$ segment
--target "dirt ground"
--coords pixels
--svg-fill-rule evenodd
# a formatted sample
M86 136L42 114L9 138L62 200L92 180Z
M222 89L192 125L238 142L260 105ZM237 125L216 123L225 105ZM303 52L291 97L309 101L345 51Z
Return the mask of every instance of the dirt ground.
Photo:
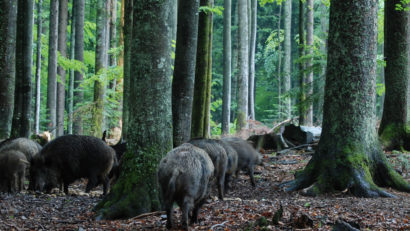
M292 151L284 155L264 154L264 166L256 166L256 173L257 188L253 188L250 183L249 177L242 173L232 184L232 190L228 192L224 201L216 200L216 190L212 192L213 197L203 207L199 215L199 223L191 226L191 230L332 230L333 225L338 221L342 220L362 230L410 230L410 194L398 192L390 189L385 189L398 197L396 198L355 198L346 193L341 193L315 197L305 197L296 192L288 194L278 187L280 183L293 179L293 174L296 170L304 167L311 156L301 151ZM26 192L15 194L0 194L0 230L147 230L165 230L166 217L164 212L156 212L125 220L105 221L95 221L92 209L101 198L101 187L89 194L84 193L84 180L70 186L70 196L55 194L33 194ZM405 178L410 181L409 163L410 154L388 153L389 159ZM180 227L180 210L176 209L174 214L176 226L175 231ZM282 207L282 215L275 225L272 220L275 214Z

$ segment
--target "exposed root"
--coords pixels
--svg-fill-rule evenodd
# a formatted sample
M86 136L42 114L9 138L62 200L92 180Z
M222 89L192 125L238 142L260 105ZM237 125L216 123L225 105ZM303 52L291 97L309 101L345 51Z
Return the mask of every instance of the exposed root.
M377 179L381 182L382 186L385 186L393 188L400 191L406 192L410 192L410 183L406 182L401 176L401 175L394 170L390 165L386 164L386 162L380 161L377 167L378 169Z
M396 198L396 196L389 193L383 190L382 190L378 187L372 182L368 182L365 178L365 174L361 171L354 169L353 176L353 184L350 188L349 190L351 191L353 195L360 197L389 197Z

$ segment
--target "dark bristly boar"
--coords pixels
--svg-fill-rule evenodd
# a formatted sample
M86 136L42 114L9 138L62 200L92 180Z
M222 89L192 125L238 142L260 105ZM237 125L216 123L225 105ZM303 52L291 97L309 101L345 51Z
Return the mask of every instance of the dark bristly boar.
M224 198L224 190L225 176L228 166L228 158L225 150L216 140L210 139L197 138L189 141L192 144L206 151L209 156L214 164L215 170L214 176L216 177L218 192L218 196L222 201Z
M226 193L228 191L229 187L230 177L236 172L238 164L238 155L235 149L232 148L226 141L220 140L214 140L219 144L225 149L228 159L228 163L226 172L225 176L224 189L224 193Z
M114 150L103 141L95 137L75 135L66 135L57 138L48 143L41 151L40 153L33 158L30 170L30 178L33 184L34 190L49 191L53 188L59 185L64 185L64 193L68 194L68 186L76 180L82 178L87 178L88 182L86 189L86 193L102 182L104 196L109 188L109 180L108 175L112 167L116 162L116 158Z
M160 162L158 170L158 178L162 193L164 205L167 215L167 229L171 228L172 226L173 203L176 202L182 211L182 223L184 228L188 230L188 215L192 209L191 223L195 223L197 220L198 211L205 201L208 195L208 183L214 172L214 167L212 161L205 151L190 144L186 143L170 151Z
M0 152L0 191L7 192L13 192L20 191L24 189L24 185L25 175L26 169L29 163L27 160L25 155L21 152L17 150L6 150Z
M6 140L1 143L0 144L0 152L2 152L8 150L14 150L22 152L26 157L27 160L29 161L42 149L41 145L36 142L26 138L17 138L15 139L10 139Z
M240 170L247 170L248 174L249 174L252 186L256 187L256 184L254 178L254 165L257 164L261 164L262 162L262 156L246 141L236 137L231 137L227 138L223 138L222 140L227 142L228 143L236 150L238 157L238 166L236 172L236 176Z

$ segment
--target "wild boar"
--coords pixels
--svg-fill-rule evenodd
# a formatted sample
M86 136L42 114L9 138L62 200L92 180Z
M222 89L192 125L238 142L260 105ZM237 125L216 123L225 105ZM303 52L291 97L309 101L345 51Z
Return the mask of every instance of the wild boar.
M25 173L27 166L29 163L27 160L25 155L21 152L17 150L6 150L0 152L0 191L9 192L14 192L23 190L24 188Z

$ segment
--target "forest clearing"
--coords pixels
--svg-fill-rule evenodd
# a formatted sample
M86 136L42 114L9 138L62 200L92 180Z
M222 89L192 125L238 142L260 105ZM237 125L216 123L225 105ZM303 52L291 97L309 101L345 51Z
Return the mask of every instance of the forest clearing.
M293 178L292 172L304 167L311 155L304 153L304 149L277 156L270 154L264 154L264 167L258 166L255 171L257 182L257 188L252 188L249 183L249 177L242 174L234 181L232 190L223 201L218 200L216 189L212 193L212 198L203 207L199 217L199 223L192 226L192 230L330 230L337 221L342 220L359 226L360 230L410 230L410 198L408 194L388 189L398 198L357 198L345 193L338 193L315 197L307 197L294 192L290 194L282 191L277 185ZM102 192L101 187L88 194L83 193L84 181L79 181L69 190L72 195L66 196L58 193L54 194L29 194L25 192L13 195L0 194L0 230L165 230L165 211L149 213L125 220L103 221L95 221L93 208L100 199ZM404 157L406 162L410 161L410 153L394 154L388 153L389 159L397 169L403 169L402 174L406 180L410 181L410 170L408 166L403 168L404 164L403 160L398 160L399 155ZM283 214L276 226L272 222L273 216L279 209L282 204ZM180 210L177 208L175 215L178 222L180 219ZM180 225L172 230L182 229ZM261 222L261 217L265 217L266 221Z

